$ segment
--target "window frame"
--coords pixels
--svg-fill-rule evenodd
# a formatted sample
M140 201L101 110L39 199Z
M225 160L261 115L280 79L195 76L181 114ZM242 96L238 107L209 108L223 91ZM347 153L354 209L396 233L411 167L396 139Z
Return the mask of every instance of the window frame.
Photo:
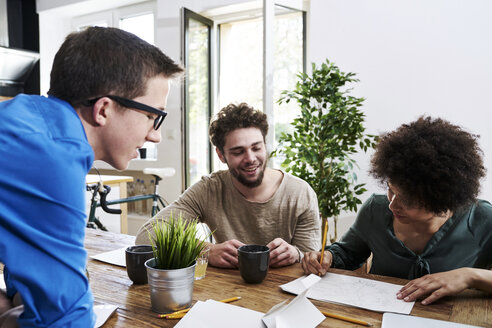
M188 134L190 130L188 116L189 112L189 83L187 78L188 74L189 50L188 46L189 34L189 25L190 19L196 20L208 27L208 87L208 101L206 114L207 120L207 128L212 114L213 104L213 92L212 73L214 68L212 59L213 54L214 44L212 37L212 33L214 26L214 22L210 19L183 7L181 15L182 19L182 39L181 59L186 71L184 80L182 84L182 155L182 179L183 191L191 185L190 180L189 149L190 150ZM212 144L208 141L207 168L209 174L213 169L213 163Z
M182 35L181 39L182 45L182 61L185 67L188 61L186 57L187 37L186 14L196 20L210 24L209 55L209 106L208 119L220 109L213 107L219 104L220 84L220 49L221 43L219 30L221 24L249 19L255 16L260 16L263 20L263 83L262 87L263 101L262 100L263 110L269 117L269 133L266 137L267 150L272 152L274 145L274 129L275 125L274 112L274 90L273 85L274 63L274 26L277 6L289 10L300 12L302 16L302 58L302 71L306 71L307 46L306 33L307 29L306 12L303 8L294 8L280 3L264 0L259 8L257 3L241 4L237 6L232 5L227 8L223 7L208 10L199 14L186 8L182 7ZM187 107L189 100L186 91L186 80L183 84L182 101L182 131L182 148L183 190L189 187L189 156L187 143L188 127ZM217 157L213 156L214 152L213 145L209 144L209 156L207 165L210 173L216 169L223 169L224 167ZM270 160L269 165L273 164Z

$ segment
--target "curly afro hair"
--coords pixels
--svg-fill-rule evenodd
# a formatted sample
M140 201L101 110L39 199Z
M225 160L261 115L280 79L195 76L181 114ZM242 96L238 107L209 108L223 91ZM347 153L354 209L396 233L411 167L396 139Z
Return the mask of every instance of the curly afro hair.
M211 143L219 149L222 154L225 143L225 137L228 133L237 129L253 127L260 130L264 140L268 132L268 128L267 115L264 113L251 107L245 103L240 103L239 105L229 104L218 112L215 118L211 121L209 129L209 135Z
M478 136L468 133L461 128L442 119L433 119L429 117L421 117L417 120L409 124L404 124L394 131L381 135L375 153L372 157L370 173L383 184L390 182L401 190L403 196L411 202L407 205L417 206L434 213L442 213L448 210L455 211L475 201L480 189L480 181L485 175L486 171L482 158L483 153L477 143Z

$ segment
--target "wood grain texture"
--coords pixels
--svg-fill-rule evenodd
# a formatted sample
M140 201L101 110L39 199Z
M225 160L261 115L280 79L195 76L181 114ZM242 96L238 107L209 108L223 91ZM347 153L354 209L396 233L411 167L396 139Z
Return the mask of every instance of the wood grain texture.
M157 318L157 314L151 311L150 296L148 285L133 285L127 276L125 268L109 265L89 258L88 267L90 275L90 283L96 303L102 302L118 305L116 313L112 315L104 327L173 327L178 321ZM244 283L238 271L208 267L205 279L195 281L193 296L194 302L198 300L204 301L208 299L220 300L236 296L242 297L233 304L261 312L266 312L273 306L286 299L292 299L296 296L284 292L280 289L279 285L289 282L303 275L300 263L288 267L271 269L263 283L254 285ZM456 296L447 298L436 303L426 306L416 303L411 313L412 315L488 327L492 327L492 297L480 291L468 290ZM94 255L99 253L116 249L133 243L135 237L87 229L86 245L89 255ZM367 321L375 327L381 327L382 313L336 304L312 300L310 301L321 310ZM391 283L404 284L406 280L341 270L332 269L331 272L372 279ZM317 327L357 327L357 325L331 318L327 318Z

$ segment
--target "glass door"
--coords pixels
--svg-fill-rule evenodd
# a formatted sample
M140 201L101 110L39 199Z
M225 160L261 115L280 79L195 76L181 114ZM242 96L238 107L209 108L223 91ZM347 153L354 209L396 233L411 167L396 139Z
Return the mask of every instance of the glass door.
M182 13L184 38L182 53L186 72L184 84L184 104L183 108L184 136L183 144L184 148L184 169L183 176L185 189L211 171L211 146L208 137L208 130L212 107L211 90L211 32L213 25L213 21L184 8Z

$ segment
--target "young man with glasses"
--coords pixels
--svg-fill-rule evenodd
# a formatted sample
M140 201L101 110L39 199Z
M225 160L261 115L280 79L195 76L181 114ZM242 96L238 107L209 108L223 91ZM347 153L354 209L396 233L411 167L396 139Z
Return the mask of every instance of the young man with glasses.
M87 257L84 244L86 218L85 203L85 177L95 160L103 160L119 170L126 169L130 160L138 156L138 149L147 141L158 143L161 138L159 129L164 119L170 80L182 73L183 69L158 49L132 34L113 28L92 27L69 35L55 56L51 74L49 96L20 95L11 100L0 103L0 213L0 262L5 264L6 294L0 292L0 324L25 327L94 327L93 299L85 272ZM22 299L23 307L8 310L16 304L12 299Z

